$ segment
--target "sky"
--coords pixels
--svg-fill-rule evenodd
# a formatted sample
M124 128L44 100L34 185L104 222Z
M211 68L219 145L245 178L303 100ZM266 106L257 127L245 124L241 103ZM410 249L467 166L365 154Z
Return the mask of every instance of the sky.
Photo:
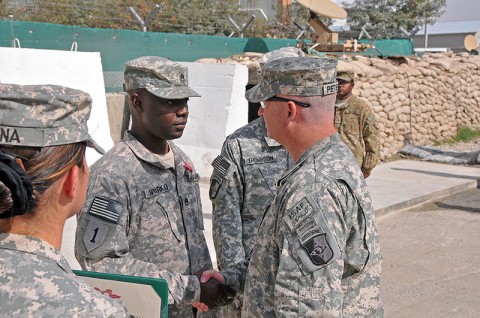
M445 13L437 21L450 21L473 20L480 20L480 0L447 0L447 4L445 8ZM334 0L334 2L339 3L349 3L354 0Z

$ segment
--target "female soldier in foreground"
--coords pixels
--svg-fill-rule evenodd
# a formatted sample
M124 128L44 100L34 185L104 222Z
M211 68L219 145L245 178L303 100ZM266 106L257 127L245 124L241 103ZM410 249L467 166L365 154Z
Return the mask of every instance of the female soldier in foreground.
M0 317L129 317L120 304L103 296L74 275L67 261L60 253L64 225L67 219L75 214L82 206L85 199L89 173L85 157L86 146L94 147L99 152L103 151L89 136L86 122L90 115L91 99L87 93L61 86L45 85L32 85L28 86L0 84Z

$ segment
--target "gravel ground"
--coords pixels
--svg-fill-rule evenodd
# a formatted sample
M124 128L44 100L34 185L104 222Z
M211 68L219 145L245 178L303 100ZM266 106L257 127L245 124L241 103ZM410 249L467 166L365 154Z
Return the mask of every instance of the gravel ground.
M466 152L471 152L480 150L480 138L478 138L467 142L461 142L454 144L446 144L440 145L435 147L445 151Z
M480 138L472 140L468 142L460 142L453 144L444 144L436 146L432 146L444 151L450 151L464 153L472 152L476 151L480 151ZM384 160L383 162L387 162L397 160L403 159L416 160L422 160L421 158L414 156L403 154L397 153L397 154Z

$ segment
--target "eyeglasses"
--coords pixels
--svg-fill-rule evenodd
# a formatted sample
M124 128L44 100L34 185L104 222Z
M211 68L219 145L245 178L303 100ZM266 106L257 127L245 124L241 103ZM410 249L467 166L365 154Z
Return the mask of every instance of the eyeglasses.
M290 99L288 99L276 96L274 96L264 101L260 101L260 104L263 109L266 109L266 102L268 101L272 101L293 102L298 105L304 107L308 107L312 106L308 103L298 101Z
M345 85L353 83L352 81L338 80L337 79L338 85Z

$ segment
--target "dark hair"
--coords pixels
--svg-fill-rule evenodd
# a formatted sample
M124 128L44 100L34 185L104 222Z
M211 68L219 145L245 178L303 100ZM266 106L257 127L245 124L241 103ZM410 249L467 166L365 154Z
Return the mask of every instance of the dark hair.
M34 214L38 206L39 199L44 192L63 176L72 167L76 165L80 168L83 168L83 160L86 150L86 141L81 142L56 146L50 146L42 148L34 147L14 146L16 147L2 146L0 149L20 158L24 167L25 172L30 178L33 187L33 191L28 203L28 209L22 214ZM8 217L6 214L12 211L15 198L12 197L12 192L6 184L0 180L0 215L3 218ZM15 213L17 215L22 213Z

